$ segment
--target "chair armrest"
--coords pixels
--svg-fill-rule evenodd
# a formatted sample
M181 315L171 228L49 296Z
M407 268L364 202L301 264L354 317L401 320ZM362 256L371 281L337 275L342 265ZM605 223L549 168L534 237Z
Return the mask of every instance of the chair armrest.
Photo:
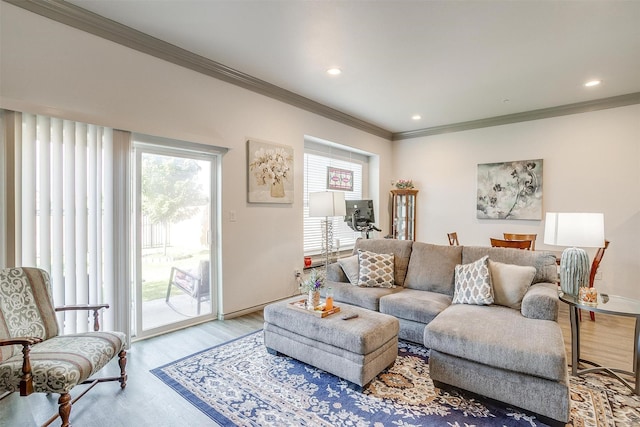
M38 343L43 341L43 338L32 337L15 337L8 339L0 339L0 346L11 345L26 345L30 346Z
M109 308L109 304L97 304L93 305L85 304L81 304L79 305L71 305L58 307L54 307L56 312L67 311L71 311L86 310L93 311L94 323L94 331L100 331L99 318L99 310Z
M43 341L41 338L33 337L12 337L14 338L0 340L0 346L9 345L23 345L23 355L22 374L19 386L21 396L27 396L33 393L33 378L32 374L29 353L30 355L31 346Z
M195 280L200 280L200 277L188 271L181 269L177 267L172 267L172 277L173 275L173 271L175 271L180 272L180 273L190 277L191 278Z
M535 319L558 321L558 305L559 301L557 288L556 284L543 282L532 285L524 296L522 301L521 312L524 317Z
M81 304L79 305L69 305L65 306L55 307L55 311L61 311L82 310L99 310L103 308L109 308L109 304L101 304L93 305Z

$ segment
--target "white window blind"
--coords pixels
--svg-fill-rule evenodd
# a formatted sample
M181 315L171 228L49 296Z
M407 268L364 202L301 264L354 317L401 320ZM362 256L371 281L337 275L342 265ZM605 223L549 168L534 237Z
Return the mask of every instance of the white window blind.
M109 303L113 305L115 292L113 275L115 261L113 240L117 234L113 216L115 199L113 188L114 176L114 131L109 128L42 116L22 113L22 128L15 134L16 158L16 218L22 219L15 224L16 236L16 266L36 266L48 271L51 276L54 304L59 305ZM92 313L70 311L58 314L65 333L92 331ZM114 309L109 309L103 313L105 326L114 325Z
M367 159L366 156L334 149L319 147L315 144L310 149L309 144L305 144L304 165L304 255L312 255L321 253L322 243L322 229L321 222L324 218L309 217L309 211L308 194L327 190L327 181L328 167L333 167L353 171L353 191L345 191L345 200L358 200L363 198L363 177ZM333 224L334 249L342 250L352 248L360 233L349 228L343 217L328 218Z

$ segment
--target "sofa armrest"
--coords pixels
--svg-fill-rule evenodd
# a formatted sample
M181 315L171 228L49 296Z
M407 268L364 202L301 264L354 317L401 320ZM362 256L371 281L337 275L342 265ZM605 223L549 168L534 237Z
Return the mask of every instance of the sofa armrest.
M559 300L558 296L557 285L552 283L543 283L545 282L532 285L525 295L522 301L521 312L524 317L535 319L557 321L558 317L558 304Z
M329 281L338 282L344 282L348 283L349 281L347 277L339 263L335 262L328 265L327 270L327 275L326 279Z

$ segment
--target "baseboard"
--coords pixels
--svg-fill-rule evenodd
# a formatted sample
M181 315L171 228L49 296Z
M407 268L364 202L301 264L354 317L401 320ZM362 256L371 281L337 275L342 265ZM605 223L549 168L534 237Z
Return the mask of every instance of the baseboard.
M268 305L277 302L285 300L291 298L296 295L291 295L286 297L278 299L261 304L250 307L244 309L231 312L227 313L218 313L218 320L228 320L258 311L262 310Z

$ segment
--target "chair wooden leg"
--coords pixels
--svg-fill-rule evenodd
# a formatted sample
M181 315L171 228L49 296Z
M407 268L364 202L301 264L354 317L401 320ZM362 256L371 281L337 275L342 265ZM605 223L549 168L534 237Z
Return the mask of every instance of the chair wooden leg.
M71 402L71 397L69 393L62 393L58 401L59 405L59 415L62 422L61 427L70 427L69 420L72 405Z
M590 312L590 317L592 321L595 321L595 314L594 312Z
M127 380L126 369L126 351L122 350L119 354L120 377L119 381L121 388L121 389L125 389Z

